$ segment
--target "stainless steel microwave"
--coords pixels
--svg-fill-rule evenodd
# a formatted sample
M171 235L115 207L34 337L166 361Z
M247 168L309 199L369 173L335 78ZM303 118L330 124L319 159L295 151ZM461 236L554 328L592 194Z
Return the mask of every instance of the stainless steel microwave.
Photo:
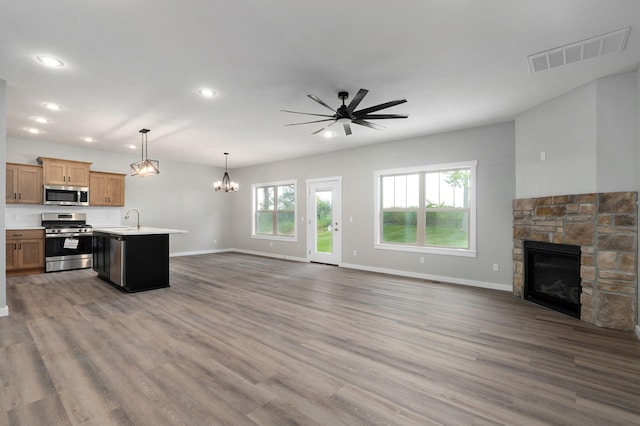
M89 188L87 187L64 186L54 185L44 185L43 204L50 205L77 206L89 206Z

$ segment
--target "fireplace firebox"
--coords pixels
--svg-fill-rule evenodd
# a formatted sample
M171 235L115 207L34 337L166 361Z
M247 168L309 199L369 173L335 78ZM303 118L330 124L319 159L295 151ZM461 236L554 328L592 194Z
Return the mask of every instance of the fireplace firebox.
M580 246L530 241L524 241L524 276L525 280L524 291L525 299L580 319L580 306L581 285L580 268L581 250Z

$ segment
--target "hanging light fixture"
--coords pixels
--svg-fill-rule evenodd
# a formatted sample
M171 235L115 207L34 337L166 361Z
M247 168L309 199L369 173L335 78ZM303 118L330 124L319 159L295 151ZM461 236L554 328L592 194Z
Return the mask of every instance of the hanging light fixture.
M227 171L227 160L229 153L224 153L225 157L225 172L222 181L218 181L213 184L215 191L236 192L239 190L239 184L235 182L231 181L229 175Z
M141 143L142 157L141 161L136 162L131 164L131 175L134 176L142 176L142 177L150 175L159 174L159 161L155 160L148 159L147 138L147 133L151 130L147 129L141 129L140 131L142 140Z

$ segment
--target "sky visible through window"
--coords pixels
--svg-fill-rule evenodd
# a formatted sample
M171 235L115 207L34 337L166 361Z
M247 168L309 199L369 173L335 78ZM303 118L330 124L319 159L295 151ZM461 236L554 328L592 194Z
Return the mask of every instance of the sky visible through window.
M468 170L459 170L458 173L449 171L443 172L433 172L425 173L425 199L427 206L442 206L463 208L467 206L464 179L468 183ZM384 176L382 180L383 192L383 208L417 208L419 204L419 193L420 189L419 174L408 174L410 175ZM458 178L452 180L452 176Z

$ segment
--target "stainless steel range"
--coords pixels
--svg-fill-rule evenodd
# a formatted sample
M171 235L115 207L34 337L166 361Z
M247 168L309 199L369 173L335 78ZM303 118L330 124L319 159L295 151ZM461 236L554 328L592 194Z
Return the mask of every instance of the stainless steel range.
M86 224L86 213L42 213L42 225L45 229L45 272L51 272L87 268L91 268L93 256L92 245L92 226Z

